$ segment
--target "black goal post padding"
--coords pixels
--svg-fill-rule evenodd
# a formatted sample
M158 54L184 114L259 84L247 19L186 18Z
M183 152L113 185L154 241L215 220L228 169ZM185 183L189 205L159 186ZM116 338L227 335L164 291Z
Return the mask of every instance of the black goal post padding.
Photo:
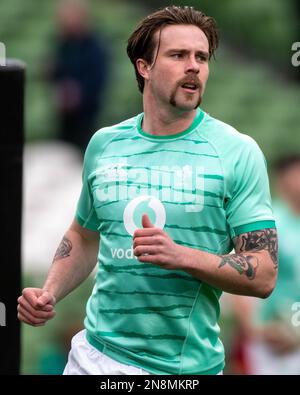
M22 202L22 169L24 134L24 93L25 67L22 62L14 60L7 61L5 66L0 66L0 175L1 179L0 198L1 222L0 233L1 247L0 270L0 374L19 374L20 364L20 324L17 318L17 300L21 290L21 224Z

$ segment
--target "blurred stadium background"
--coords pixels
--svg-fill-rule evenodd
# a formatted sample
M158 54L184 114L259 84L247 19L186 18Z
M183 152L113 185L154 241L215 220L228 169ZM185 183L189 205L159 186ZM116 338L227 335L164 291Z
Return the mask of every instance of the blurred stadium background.
M266 157L270 169L276 159L286 153L300 152L300 115L299 111L300 95L300 67L293 67L291 63L293 42L300 41L300 8L296 0L273 0L242 2L237 0L211 1L207 0L166 2L157 0L149 2L122 0L89 0L87 4L90 8L94 27L100 31L110 49L112 58L110 78L106 89L104 102L99 115L99 128L128 118L142 110L141 97L136 87L134 72L126 53L126 41L130 33L141 18L158 7L171 4L182 5L192 5L215 18L220 27L222 41L215 60L211 61L210 77L202 106L205 111L251 136L259 143ZM44 73L51 50L52 38L56 30L55 17L57 1L43 0L12 0L0 2L0 41L6 45L7 57L22 59L27 65L26 100L26 134L24 184L23 251L23 286L41 286L56 248L66 228L71 221L80 190L81 176L81 157L76 149L58 141L57 124L53 103L53 86L47 82ZM56 318L43 328L22 327L22 374L61 374L72 334L81 327L86 301L94 281L90 277L83 285L58 305ZM222 320L222 334L226 347L230 347L230 329L233 324L230 314L226 314L226 300Z

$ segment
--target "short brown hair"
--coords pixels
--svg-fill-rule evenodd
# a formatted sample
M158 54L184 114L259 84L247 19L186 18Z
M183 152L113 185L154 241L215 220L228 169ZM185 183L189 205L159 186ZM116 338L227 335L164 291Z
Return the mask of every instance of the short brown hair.
M156 44L153 39L155 32L162 29L165 25L194 25L200 28L207 37L209 45L209 59L213 55L218 46L219 38L218 29L215 20L211 17L207 16L200 11L196 10L192 7L187 6L183 7L173 6L169 6L158 10L145 18L140 22L135 30L128 39L127 53L134 66L139 89L142 93L144 88L144 79L139 73L136 66L137 59L142 58L148 63L152 63L154 51Z

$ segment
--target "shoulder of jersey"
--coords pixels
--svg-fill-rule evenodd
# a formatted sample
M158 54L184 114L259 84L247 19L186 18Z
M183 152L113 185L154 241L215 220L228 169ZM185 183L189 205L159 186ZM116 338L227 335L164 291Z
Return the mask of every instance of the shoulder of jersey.
M112 137L122 132L130 130L134 127L136 126L137 115L127 120L121 122L117 124L106 127L104 127L100 129L93 135L92 139L97 138L101 138L102 136L106 139L110 136Z
M87 156L92 157L100 152L115 138L119 135L123 134L123 136L127 132L132 133L132 129L136 126L136 120L137 116L132 118L122 122L118 124L107 127L104 127L95 132L90 141L87 148L86 153Z
M257 145L254 139L248 135L240 132L236 129L230 125L215 118L206 113L205 122L205 127L207 131L205 137L209 139L212 138L216 142L223 142L239 144L244 145Z

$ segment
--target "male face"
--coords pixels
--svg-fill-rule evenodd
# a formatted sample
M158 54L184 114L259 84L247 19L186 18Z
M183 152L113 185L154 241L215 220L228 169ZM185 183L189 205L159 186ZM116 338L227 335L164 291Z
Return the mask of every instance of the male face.
M170 106L182 111L192 111L200 105L209 73L209 43L203 31L196 26L192 25L169 25L161 29L160 42L158 47L159 36L159 32L155 33L154 38L156 45L153 56L154 65L148 71L147 79L145 77L145 89L148 89L155 101L160 106Z
M278 177L277 185L279 192L283 198L288 204L292 210L295 214L300 215L300 162L291 166L287 169L282 172Z

